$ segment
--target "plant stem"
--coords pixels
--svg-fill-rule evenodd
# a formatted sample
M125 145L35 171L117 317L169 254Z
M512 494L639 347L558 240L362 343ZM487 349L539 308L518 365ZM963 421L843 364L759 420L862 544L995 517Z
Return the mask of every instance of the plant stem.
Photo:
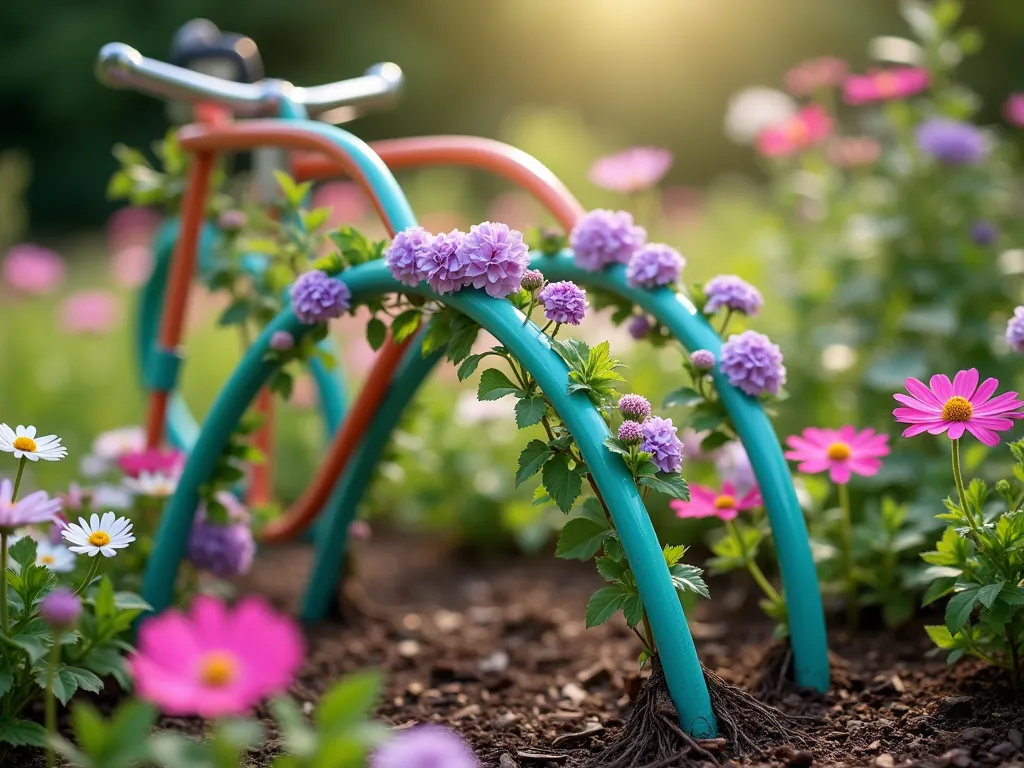
M726 521L726 525L729 532L737 541L748 570L756 583L770 601L777 604L782 602L782 598L778 591L774 588L754 559L747 551L744 541L738 529L733 521Z
M648 650L653 657L657 650L652 629L647 616L647 615L645 610L642 615L642 621L647 638Z
M81 594L89 584L97 573L99 566L99 556L97 555L92 557L89 569L85 578L80 586L76 590L74 594L77 595Z
M27 459L24 455L20 460L13 488L11 500L12 505L17 499L19 490L27 460Z
M8 607L7 596L7 577L6 579L8 550L7 549L8 533L4 530L0 530L0 627L5 637L8 635L9 629Z
M59 629L55 629L53 646L51 648L46 677L45 723L47 732L53 737L57 737L56 714L56 699L54 691L54 683L57 670L60 662L61 638L61 633ZM47 749L47 767L52 768L55 764L55 754L52 744L48 742Z
M851 629L855 629L858 622L858 613L856 581L854 577L854 568L852 522L852 512L847 484L838 484L838 490L840 505L842 513L841 522L843 558L844 562L844 579L846 591L846 608L848 624Z
M961 507L967 519L972 530L977 533L978 529L976 521L967 501L962 477L959 446L959 439L951 440L952 448L952 464L955 483Z
M1013 629L1012 622L1010 622L1005 629L1011 657L1013 667L1012 672L1012 679L1014 690L1018 690L1021 675L1020 662L1015 636Z
M728 326L733 315L733 309L728 309L722 324L719 330L719 336L724 338L726 330Z

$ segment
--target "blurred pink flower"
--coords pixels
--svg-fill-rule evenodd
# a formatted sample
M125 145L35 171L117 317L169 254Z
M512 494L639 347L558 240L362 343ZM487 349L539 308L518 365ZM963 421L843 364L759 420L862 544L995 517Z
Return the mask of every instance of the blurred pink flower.
M145 448L141 450L124 453L117 458L118 465L123 472L130 477L137 478L144 472L176 477L180 474L186 459L185 454L175 449L159 449Z
M139 246L149 247L156 228L161 224L161 215L152 209L138 206L128 206L113 213L107 221L107 236L108 252L115 255L124 249Z
M1006 121L1016 127L1024 127L1024 93L1014 93L1009 95L1004 104L1003 110Z
M153 258L150 246L142 244L125 247L115 252L111 258L110 265L114 278L118 285L128 288L135 288L141 286L148 280L153 268Z
M859 432L854 427L847 425L836 430L810 427L806 428L801 435L792 435L786 438L786 444L791 449L784 453L788 460L799 462L797 470L808 475L828 471L832 481L837 484L847 484L854 474L867 477L875 475L882 467L881 459L889 454L888 435L878 433L870 427Z
M115 461L125 454L136 453L144 451L146 446L146 436L143 428L136 426L127 426L106 431L97 436L92 447L92 453L104 461Z
M880 158L882 149L881 144L872 137L841 137L836 139L829 145L828 152L829 159L837 166L841 168L850 168L861 167L873 164Z
M804 61L789 70L784 77L785 86L790 93L796 96L808 96L817 91L834 87L842 83L848 72L848 65L841 59L834 57L827 56Z
M525 231L528 227L538 225L541 215L540 207L532 198L522 192L510 191L500 195L493 200L488 210L487 217L488 221L505 223L512 228Z
M317 405L319 398L316 386L311 376L307 375L302 375L294 379L291 397L289 402L294 406L301 409L312 408Z
M117 322L117 301L111 293L104 291L81 291L69 296L62 301L60 307L60 322L63 332L70 334L105 334L110 332Z
M690 489L691 497L689 501L675 499L670 502L670 506L680 519L716 517L726 522L735 519L740 512L761 506L763 502L759 491L755 486L743 495L730 483L724 482L720 493L713 488L699 485L692 485Z
M930 82L930 73L923 68L909 67L894 67L883 70L872 70L863 75L851 75L844 81L844 97L846 102L852 105L857 105L884 100L899 99L914 95L926 89Z
M349 537L354 540L362 541L366 541L370 539L372 535L372 530L370 524L364 520L357 519L351 522L348 529Z
M693 226L699 222L702 212L702 194L700 190L694 187L684 186L674 186L664 190L662 197L663 214L668 220L684 226Z
M781 124L765 129L757 138L756 145L759 152L766 157L778 157L787 156L803 150L827 138L833 129L834 121L824 108L815 105L802 108L798 113Z
M53 251L35 244L25 243L11 247L4 260L2 269L4 278L8 284L18 292L33 295L39 295L51 293L59 287L65 279L66 269L64 259Z
M312 196L312 208L319 208L326 207L331 209L328 226L334 228L344 224L354 225L360 222L371 214L371 206L365 194L356 183L341 181L322 184L315 190Z
M599 187L612 191L629 194L646 190L658 184L672 166L674 159L672 152L666 149L648 146L628 148L616 154L600 158L592 166L589 173L589 180Z

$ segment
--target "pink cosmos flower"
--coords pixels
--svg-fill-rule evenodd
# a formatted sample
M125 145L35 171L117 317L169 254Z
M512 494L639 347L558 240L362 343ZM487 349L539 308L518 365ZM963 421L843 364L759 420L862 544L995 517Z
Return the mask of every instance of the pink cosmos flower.
M153 255L149 245L133 245L119 250L114 253L110 263L110 269L118 285L128 288L135 288L141 286L149 279L153 266Z
M139 206L127 206L114 212L107 221L107 242L108 250L111 254L115 254L127 248L142 245L148 245L156 229L160 224L162 217L158 212L150 208Z
M371 207L366 195L358 185L352 182L342 181L324 183L316 188L312 197L312 208L329 208L331 212L327 224L328 228L335 228L344 224L353 225L359 223L371 213Z
M145 621L140 630L137 650L129 660L138 696L155 704L166 714L174 716L197 716L208 718L248 714L261 700L287 689L293 681L303 659L303 642L299 630L289 618L275 613L259 598L245 598L232 610L214 597L200 596L193 603L189 615L173 609Z
M834 87L842 83L848 72L848 65L841 59L834 57L827 56L804 61L788 71L784 77L784 82L788 91L795 96L808 96L820 90Z
M837 430L808 427L802 434L788 437L786 443L792 449L784 454L788 460L800 462L797 469L807 475L828 471L831 479L836 484L847 484L853 475L871 476L877 473L882 465L881 458L889 454L888 436L869 428L858 432L851 426L844 426Z
M185 458L184 454L174 449L146 449L124 453L116 458L118 465L125 474L133 478L138 478L144 471L150 475L157 474L169 477L176 477L180 474Z
M843 137L833 140L830 144L828 150L829 159L837 166L841 168L851 168L867 166L877 162L881 155L882 149L881 144L872 137Z
M37 491L12 502L13 492L13 485L10 480L6 479L0 481L0 530L9 533L16 528L27 525L51 523L55 521L55 515L61 511L62 501L58 498L50 499L44 491Z
M1024 127L1024 93L1014 93L1009 95L1004 104L1003 109L1004 116L1007 122L1014 126L1019 128Z
M735 519L739 512L759 507L763 504L759 489L755 486L741 497L733 483L724 482L720 493L711 487L696 485L690 486L690 501L685 501L677 499L670 502L670 506L679 518L698 518L717 517L725 522Z
M146 444L146 437L145 432L141 427L131 426L109 430L98 435L92 446L92 453L104 461L114 461L126 454L144 451Z
M844 97L846 102L852 105L858 105L885 100L899 99L914 95L926 89L930 82L930 73L923 68L909 67L894 67L883 70L872 70L863 75L851 75L844 82Z
M70 296L63 300L60 307L60 318L62 329L69 334L106 334L113 328L117 320L117 304L113 295L105 291L81 291Z
M66 269L64 259L55 252L38 245L27 243L13 246L8 252L3 262L2 272L6 282L18 292L31 295L39 295L51 293L58 288L65 278Z
M611 191L629 194L646 190L656 185L667 173L674 161L673 153L666 149L648 146L641 146L627 149L615 154L598 159L592 166L589 173L590 181L600 187Z
M892 411L898 422L912 424L902 434L906 438L926 432L935 435L945 432L953 440L961 438L966 430L986 445L995 446L999 444L998 432L1011 429L1014 419L1024 418L1024 402L1017 400L1017 393L1012 391L993 397L999 381L990 377L978 386L979 372L974 368L958 372L951 383L946 375L933 375L927 387L915 378L908 378L905 385L910 395L894 394L894 398L905 406Z
M778 157L787 156L803 150L827 138L833 130L834 120L825 109L816 104L802 108L799 112L782 123L764 130L759 135L756 141L756 147L761 154L767 157Z

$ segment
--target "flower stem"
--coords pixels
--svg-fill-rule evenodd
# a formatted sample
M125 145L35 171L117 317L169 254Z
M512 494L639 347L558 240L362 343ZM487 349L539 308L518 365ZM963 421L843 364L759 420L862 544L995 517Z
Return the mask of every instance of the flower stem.
M969 525L974 533L978 533L978 527L976 521L967 501L962 475L959 446L959 439L951 440L952 450L952 464L955 483L961 508L968 520Z
M858 622L857 590L854 575L853 541L852 528L852 512L847 484L838 484L838 492L842 515L841 520L844 580L846 592L846 607L848 624L851 629L855 629Z
M47 732L53 737L57 737L56 714L56 699L54 689L54 684L58 667L60 662L61 638L60 630L54 629L54 636L47 668L46 681L45 722ZM51 742L47 744L47 767L52 768L55 764L55 753Z
M724 339L725 333L728 326L733 315L734 310L730 308L727 311L722 324L719 330L719 336Z
M755 582L770 601L777 604L782 602L782 598L778 591L774 588L754 559L747 551L744 540L734 522L730 520L726 522L727 529L736 541L741 551L742 556L747 565L748 570Z
M642 620L646 637L646 640L648 647L647 649L652 657L656 652L656 646L653 632L645 610L642 614Z
M20 460L13 488L11 500L12 505L17 500L18 494L24 471L27 461L27 457L23 456Z
M81 585L76 590L74 594L77 595L81 594L89 584L97 573L99 566L99 556L97 555L91 558L89 570Z
M8 535L5 531L0 531L0 626L5 637L8 635L9 627L7 592L7 577L6 579L8 551L7 549Z

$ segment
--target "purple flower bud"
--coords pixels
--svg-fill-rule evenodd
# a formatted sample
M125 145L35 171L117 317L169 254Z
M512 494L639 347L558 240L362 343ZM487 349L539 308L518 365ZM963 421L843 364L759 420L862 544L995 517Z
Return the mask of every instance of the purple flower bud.
M680 278L686 260L674 249L664 244L648 244L634 252L627 266L626 275L629 286L651 288L676 284Z
M1014 311L1014 315L1008 320L1005 337L1012 349L1017 352L1024 352L1024 306L1018 306Z
M971 238L974 243L981 246L987 246L993 244L998 237L999 233L995 225L988 221L980 220L973 224L971 231Z
M633 445L641 443L644 437L642 425L639 422L626 420L619 427L617 434L618 439L629 445Z
M523 274L522 288L532 293L543 287L545 282L543 274L539 270L529 269Z
M636 394L625 394L620 399L618 405L618 409L623 418L633 421L642 422L652 415L652 409L650 402L643 396Z
M340 316L350 308L351 291L345 283L333 278L318 270L312 270L299 276L293 285L290 292L292 308L299 320L304 324L312 325Z
M640 340L644 339L650 331L652 327L650 320L646 315L633 315L630 319L627 325L627 331L633 339Z
M557 323L565 323L573 325L579 325L585 316L587 305L585 291L569 281L562 281L546 285L538 294L538 298L543 305L547 319Z
M44 598L40 607L40 613L43 619L54 628L60 630L70 630L76 626L81 615L82 609L81 601L70 589L59 587Z
M219 228L227 232L236 232L244 228L247 224L247 217L246 213L240 210L230 210L222 213L218 219L218 224Z
M691 364L699 371L709 371L714 368L716 361L714 354L707 350L701 349L693 352L690 357Z
M269 343L270 348L277 351L287 351L292 349L295 344L295 340L293 336L286 331L277 331L272 334Z

